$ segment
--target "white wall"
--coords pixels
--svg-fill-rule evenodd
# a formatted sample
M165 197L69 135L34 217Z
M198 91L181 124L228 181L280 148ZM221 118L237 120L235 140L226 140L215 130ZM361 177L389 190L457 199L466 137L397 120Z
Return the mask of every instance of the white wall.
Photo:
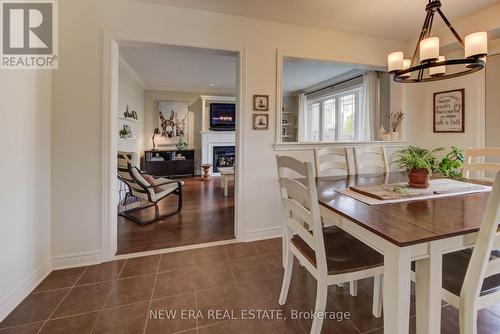
M485 146L490 147L500 147L500 136L498 132L500 121L500 98L499 94L500 88L500 54L488 58L486 73L486 112L485 117L486 121Z
M135 139L119 140L117 145L118 147L118 151L135 152L139 158L140 157L145 140L144 135L144 87L135 79L133 74L129 72L126 65L120 65L118 77L118 102L117 117L123 115L129 106L129 112L136 111L138 116L139 122L127 120L118 119L118 129L122 128L124 123L131 126L135 129Z
M0 321L23 299L50 270L50 235L51 231L50 220L50 202L51 184L50 180L51 154L50 144L51 122L51 75L49 71L20 70L0 70L0 153L2 160L0 170L2 189L0 196L1 227L0 242L2 249L0 253Z
M305 49L329 56L332 60L385 66L387 52L404 47L398 42L390 40L240 17L124 0L101 0L71 1L60 1L60 69L54 72L53 169L58 178L53 180L53 206L54 256L76 256L101 251L102 223L102 206L102 91L103 30L118 31L144 37L150 40L161 40L208 47L225 46L244 48L246 60L245 103L242 107L245 125L242 147L244 155L241 165L245 173L242 177L242 195L239 199L244 205L241 215L243 219L240 226L244 239L279 230L281 213L276 178L273 144L275 139L276 59L276 48L299 52ZM270 94L270 131L255 131L251 129L252 94ZM79 175L78 190L75 192L74 175ZM71 132L67 129L74 124L79 124L79 128Z

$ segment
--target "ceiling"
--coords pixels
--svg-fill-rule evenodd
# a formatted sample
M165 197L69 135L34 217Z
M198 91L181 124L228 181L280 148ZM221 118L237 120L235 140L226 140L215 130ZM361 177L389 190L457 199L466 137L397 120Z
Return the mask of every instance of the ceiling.
M270 20L308 26L333 29L350 32L359 33L407 41L417 37L425 17L425 6L428 0L289 0L285 1L281 0L139 0L145 2L150 2L189 8ZM500 0L442 0L443 10L448 19L453 20L466 16L492 5L500 3ZM445 26L441 19L437 19L436 27Z
M235 92L236 78L237 57L236 53L215 50L144 43L127 43L120 46L120 55L149 90L163 90L206 93Z
M368 69L364 66L357 66L335 62L293 58L285 58L283 66L283 93L288 94L300 91L331 79L342 75L357 69Z

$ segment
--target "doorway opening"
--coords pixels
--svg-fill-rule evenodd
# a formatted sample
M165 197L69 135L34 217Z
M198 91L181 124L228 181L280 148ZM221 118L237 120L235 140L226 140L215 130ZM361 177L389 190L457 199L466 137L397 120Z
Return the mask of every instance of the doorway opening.
M239 155L239 114L241 97L241 53L237 50L226 50L124 40L111 43L109 71L111 75L109 104L112 111L109 117L111 149L109 153L117 158L111 164L116 180L110 180L112 205L109 215L112 219L109 239L112 256L202 244L235 239L237 232L236 208L239 172L236 167Z

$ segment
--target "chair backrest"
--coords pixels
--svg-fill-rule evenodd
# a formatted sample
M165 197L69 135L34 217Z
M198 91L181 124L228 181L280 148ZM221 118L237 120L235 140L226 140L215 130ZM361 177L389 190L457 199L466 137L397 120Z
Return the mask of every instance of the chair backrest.
M490 260L491 251L500 249L500 232L498 232L498 226L500 219L500 171L496 176L494 185L489 197L488 203L482 219L481 226L463 284L460 297L460 307L463 311L463 306L472 305L477 305L477 309L483 308L500 301L500 291L493 292L489 294L479 297L484 279L500 273L500 257Z
M356 170L356 174L381 174L386 173L389 171L387 159L384 147L354 147L354 154Z
M150 200L152 195L153 197L152 189L148 188L149 184L140 174L136 167L132 164L134 153L130 152L118 152L117 161L117 169L118 177L122 182L126 183L129 188L134 196L145 199Z
M309 162L302 162L294 158L287 156L277 156L277 162L279 181L283 206L286 227L291 233L286 234L290 237L295 233L314 250L316 258L316 266L319 271L327 271L325 250L321 220L318 201L316 183L312 164ZM299 178L294 178L290 177L290 171L301 176Z
M496 157L500 158L500 148L471 148L465 150L465 160L463 172L465 178L472 178L475 173L482 172L496 172L500 171L500 163L477 161L481 158Z
M347 155L347 148L337 148L328 147L324 148L318 148L314 149L315 157L316 177L329 176L344 176L349 174L349 169Z

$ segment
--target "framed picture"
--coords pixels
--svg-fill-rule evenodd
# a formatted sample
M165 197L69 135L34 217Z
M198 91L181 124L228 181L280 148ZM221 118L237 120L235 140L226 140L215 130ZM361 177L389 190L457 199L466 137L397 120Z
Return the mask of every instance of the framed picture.
M269 128L269 115L267 114L254 114L253 117L253 129L256 130L268 130Z
M254 95L253 101L253 105L254 111L269 111L269 95Z
M181 139L187 143L188 141L188 102L162 101L158 101L158 108L159 124L158 128L160 134L158 144L161 145L174 145Z
M465 132L465 89L454 90L434 93L433 106L433 131L436 133L461 133Z

